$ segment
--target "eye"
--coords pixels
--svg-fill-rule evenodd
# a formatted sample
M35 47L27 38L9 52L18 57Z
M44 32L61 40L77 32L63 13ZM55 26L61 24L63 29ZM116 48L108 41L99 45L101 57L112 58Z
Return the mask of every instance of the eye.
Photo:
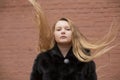
M70 28L66 28L66 30L70 31L71 29Z
M70 30L72 29L68 29L66 30Z
M58 28L60 29L56 29L56 31L60 31L62 29Z

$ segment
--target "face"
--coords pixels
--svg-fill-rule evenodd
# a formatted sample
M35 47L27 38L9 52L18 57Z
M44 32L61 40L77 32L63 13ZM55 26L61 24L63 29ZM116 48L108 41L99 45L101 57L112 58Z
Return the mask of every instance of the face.
M57 43L68 43L66 44L71 43L72 39L71 40L72 32L70 26L67 21L66 21L61 20L57 22L55 26L54 34L55 40Z

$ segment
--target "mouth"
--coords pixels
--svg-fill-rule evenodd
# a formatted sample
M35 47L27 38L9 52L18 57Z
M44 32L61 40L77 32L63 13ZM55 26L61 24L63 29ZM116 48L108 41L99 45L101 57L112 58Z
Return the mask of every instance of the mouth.
M68 37L65 36L61 36L60 38L64 39Z

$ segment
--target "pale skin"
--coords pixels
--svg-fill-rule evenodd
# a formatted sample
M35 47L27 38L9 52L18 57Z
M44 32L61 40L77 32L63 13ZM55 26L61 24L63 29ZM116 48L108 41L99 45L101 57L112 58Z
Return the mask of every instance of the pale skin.
M57 22L55 26L54 36L55 40L56 41L59 48L61 52L64 57L68 54L67 53L69 50L71 46L72 40L72 32L70 26L67 21L66 21L61 20Z

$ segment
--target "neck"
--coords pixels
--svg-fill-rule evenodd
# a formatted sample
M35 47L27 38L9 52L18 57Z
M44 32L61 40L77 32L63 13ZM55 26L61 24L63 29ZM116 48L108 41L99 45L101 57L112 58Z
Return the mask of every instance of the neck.
M64 57L66 56L70 48L71 48L71 44L57 44L61 52Z

